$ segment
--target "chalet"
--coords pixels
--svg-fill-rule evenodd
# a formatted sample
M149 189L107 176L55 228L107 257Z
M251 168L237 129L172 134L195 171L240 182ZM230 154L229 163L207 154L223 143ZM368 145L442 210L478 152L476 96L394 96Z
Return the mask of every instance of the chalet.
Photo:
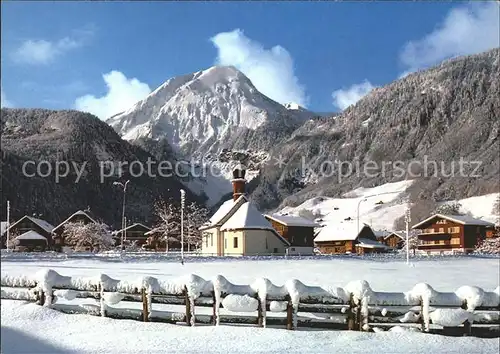
M45 247L49 247L53 244L52 233L54 226L44 220L30 216L26 215L13 224L9 228L9 236L12 240L16 240L18 236L24 235L22 244L29 249L32 245L33 248L39 246L41 242L39 237L43 237L45 240ZM27 233L32 230L35 233ZM34 237L30 239L31 235ZM36 233L39 236L35 236Z
M136 242L140 246L146 243L148 237L147 233L152 229L140 223L135 223L130 225L123 229L112 232L113 236L117 238L117 239L121 239L122 232L124 231L124 240L130 242Z
M199 228L202 233L202 254L223 256L224 255L242 255L285 254L286 250L290 243L275 230L272 225L256 208L248 199L245 194L245 169L239 167L233 171L233 198L223 203L210 219L208 223Z
M29 230L20 235L15 238L13 243L15 251L29 252L36 251L45 251L48 247L48 239L37 232L33 230Z
M420 241L419 250L428 254L435 253L445 254L446 253L468 253L472 252L477 244L486 238L487 230L493 228L494 224L483 220L464 215L451 215L435 214L413 226L412 228L423 231L418 237Z
M395 231L389 233L379 241L383 243L387 246L393 249L400 249L404 246L406 238L406 231Z
M64 240L62 235L64 231L64 226L68 223L72 223L81 222L85 224L92 223L98 223L97 219L92 215L90 211L86 210L87 211L78 210L78 211L69 216L68 218L55 227L52 231L54 243L54 248L59 251L61 250L64 245Z
M337 224L330 224L323 227L318 233L314 240L321 253L326 254L335 254L356 253L360 254L381 252L385 252L389 249L387 246L377 241L376 235L368 225L363 224L358 232L357 224L352 222L342 222Z
M303 217L291 215L285 215L274 214L270 215L263 215L271 224L274 229L286 240L290 243L290 250L294 253L309 254L313 254L314 244L315 228L320 226L320 225Z

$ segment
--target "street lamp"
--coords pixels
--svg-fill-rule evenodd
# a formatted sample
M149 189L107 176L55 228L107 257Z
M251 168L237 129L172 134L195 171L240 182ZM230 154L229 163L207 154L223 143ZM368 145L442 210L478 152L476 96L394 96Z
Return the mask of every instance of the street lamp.
M121 243L121 248L122 252L124 249L125 229L125 216L126 190L127 186L130 181L131 180L127 180L124 184L120 182L115 181L114 183L113 181L113 185L120 186L123 188L123 196L122 215L122 224Z
M409 262L409 231L410 233L409 227L411 219L411 213L410 209L411 203L410 205L410 200L408 197L405 213L406 233L406 263L408 266Z
M185 201L185 190L181 189L180 191L181 199L181 263L184 264L184 227L183 222L184 214L183 216Z
M6 247L8 251L10 248L10 244L9 246L10 240L10 236L9 232L10 224L10 201L7 200L7 215L6 232Z

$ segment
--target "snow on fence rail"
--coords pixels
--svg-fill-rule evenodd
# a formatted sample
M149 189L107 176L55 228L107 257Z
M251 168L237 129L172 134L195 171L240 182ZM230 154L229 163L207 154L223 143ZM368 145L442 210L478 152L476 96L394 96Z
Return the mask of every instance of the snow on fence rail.
M477 287L464 286L453 292L438 292L429 285L422 282L406 293L375 292L366 281L352 281L344 287L328 287L308 286L295 279L290 280L282 286L273 285L268 279L261 278L248 285L235 285L219 274L211 280L206 280L196 275L190 275L171 281L165 281L149 276L132 282L113 279L104 274L88 278L62 276L53 270L42 270L32 277L22 276L12 277L4 274L1 278L1 299L30 301L67 313L80 313L120 319L133 319L145 321L173 323L184 322L193 327L196 323L214 324L227 323L255 324L262 327L270 325L282 325L291 330L300 327L344 329L363 331L381 331L385 328L403 324L426 332L488 336L498 336L500 332L500 286L491 292ZM83 299L93 299L95 303L74 303Z

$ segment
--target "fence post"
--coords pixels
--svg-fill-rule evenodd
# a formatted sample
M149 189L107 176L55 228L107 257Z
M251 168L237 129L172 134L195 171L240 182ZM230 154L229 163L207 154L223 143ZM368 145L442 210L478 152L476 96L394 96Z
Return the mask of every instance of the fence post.
M147 290L143 287L141 291L143 307L143 322L148 322L149 320L148 301L148 297L146 291Z
M288 296L287 309L287 330L292 330L294 329L293 322L293 315L294 311L292 303L290 296Z
M356 305L356 327L358 331L363 331L362 310L361 312L362 309L361 307L362 305L362 299L359 299Z
M188 292L187 287L184 287L184 295L185 303L186 319L186 323L190 326L192 326L191 317L191 305Z
M217 315L217 307L216 309L217 304L216 300L215 291L210 292L212 293L213 307L212 305L213 313L212 317L213 315L212 322L213 320L213 325L216 325L217 323L217 319L216 321Z
M258 327L263 327L263 315L262 302L259 296L257 296L258 304L257 313L258 311L257 320Z
M355 330L356 326L355 313L355 304L353 299L353 295L351 292L349 295L349 305L347 321L348 326L348 330Z
M424 308L423 300L424 299L420 298L420 304L419 302L420 308L420 317L418 321L419 322L421 326L421 330L422 332L426 332L426 329L424 317L424 311L423 306Z
M472 332L471 323L469 320L467 320L463 323L464 329L463 337L464 336L470 336ZM467 310L468 306L467 305L467 300L465 299L462 304L461 308Z
M42 290L44 289L39 288L38 292L39 296L39 305L44 306L46 300L46 296L44 291Z

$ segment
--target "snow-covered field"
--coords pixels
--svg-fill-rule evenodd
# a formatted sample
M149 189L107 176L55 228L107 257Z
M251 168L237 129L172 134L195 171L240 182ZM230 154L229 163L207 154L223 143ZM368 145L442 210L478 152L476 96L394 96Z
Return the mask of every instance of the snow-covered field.
M138 352L299 352L330 353L334 352L393 353L419 352L466 353L497 353L499 349L499 339L455 338L404 331L399 332L369 333L324 330L318 331L303 330L291 331L274 328L256 328L248 326L199 326L192 328L176 325L118 320L80 315L68 315L34 305L16 301L2 300L1 306L2 334L2 353L69 352L129 353ZM63 275L87 277L104 273L114 278L132 280L148 275L161 279L167 280L191 273L210 279L220 273L233 283L248 284L260 277L266 277L276 284L284 284L288 279L296 278L308 285L343 286L353 280L363 279L368 281L374 290L402 292L410 290L417 283L426 282L439 291L454 291L463 285L475 285L492 292L499 284L500 270L500 258L452 257L414 260L410 267L399 259L359 259L352 257L339 257L308 259L247 260L241 259L207 260L189 258L185 265L159 257L132 257L125 261L115 257L98 257L81 259L27 258L2 255L1 275L31 275L43 268L53 269Z

